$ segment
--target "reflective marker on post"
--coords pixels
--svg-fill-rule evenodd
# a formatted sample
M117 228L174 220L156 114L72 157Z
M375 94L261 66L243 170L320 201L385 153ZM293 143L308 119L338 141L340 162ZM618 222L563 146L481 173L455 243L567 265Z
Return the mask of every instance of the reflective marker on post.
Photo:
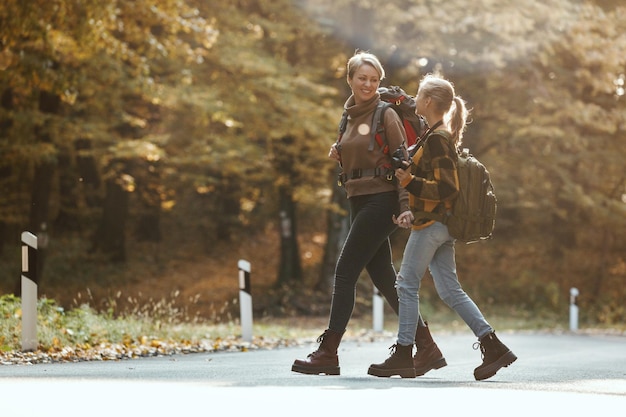
M384 304L382 296L376 287L374 287L373 298L372 302L373 310L372 314L373 320L373 330L376 332L383 332L384 312Z
M250 262L243 260L238 260L240 296L240 316L242 332L242 339L249 342L252 342L252 303L250 279L251 266Z
M22 264L21 287L22 321L22 351L32 351L36 350L38 345L36 325L37 325L37 237L33 234L29 232L23 232L21 236L22 242Z
M574 332L578 330L578 307L576 301L579 294L579 290L573 286L570 290L570 331Z

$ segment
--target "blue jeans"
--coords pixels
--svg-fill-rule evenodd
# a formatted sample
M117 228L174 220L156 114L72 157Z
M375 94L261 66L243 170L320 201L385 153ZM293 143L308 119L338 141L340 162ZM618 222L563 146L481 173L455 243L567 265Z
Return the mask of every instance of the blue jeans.
M367 271L373 283L390 305L394 312L398 313L398 296L395 288L396 272L392 262L392 255L389 235L398 228L392 221L392 215L398 215L399 210L398 193L394 191L376 194L358 196L349 198L350 208L350 228L336 266L334 284L329 323L329 329L342 333L345 331L354 309L357 282L363 270Z
M475 335L479 338L493 332L492 328L474 302L464 291L460 285L456 271L454 240L449 234L447 226L438 221L423 229L412 231L406 245L400 270L396 279L396 288L399 299L399 320L398 341L399 345L412 345L414 341L418 320L423 324L419 311L419 292L421 281L428 267L429 268L435 287L440 298L462 318Z

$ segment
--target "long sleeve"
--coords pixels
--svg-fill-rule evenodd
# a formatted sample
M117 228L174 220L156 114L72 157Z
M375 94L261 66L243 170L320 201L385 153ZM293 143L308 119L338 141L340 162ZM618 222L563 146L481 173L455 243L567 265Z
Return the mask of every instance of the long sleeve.
M391 169L391 154L406 141L406 134L400 118L394 110L389 108L384 113L385 142L387 146L375 146L371 148L372 135L369 129L380 99L378 94L371 101L355 105L352 96L348 99L344 107L348 114L347 125L340 142L341 148L342 169L344 173L350 174L355 171L380 169L382 175L368 175L353 177L344 183L348 198L360 195L366 195L397 190L401 212L410 210L408 192L389 176L386 170Z
M459 190L459 184L456 163L457 158L453 147L450 143L450 136L439 131L431 134L424 147L414 156L412 168L413 177L407 182L402 184L411 195L411 207L413 211L424 211L431 212L442 202L447 203L446 207L450 207Z

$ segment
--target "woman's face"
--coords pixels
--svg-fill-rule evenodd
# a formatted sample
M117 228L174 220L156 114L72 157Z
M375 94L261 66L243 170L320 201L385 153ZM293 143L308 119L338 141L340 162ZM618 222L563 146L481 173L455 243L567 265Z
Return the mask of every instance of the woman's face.
M364 64L355 71L353 78L349 82L356 104L367 101L375 95L380 84L380 77L375 68L368 64Z

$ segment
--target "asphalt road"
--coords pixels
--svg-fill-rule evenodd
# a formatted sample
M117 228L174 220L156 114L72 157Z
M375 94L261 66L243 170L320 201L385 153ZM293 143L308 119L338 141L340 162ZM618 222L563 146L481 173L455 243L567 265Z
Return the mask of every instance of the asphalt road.
M626 336L539 333L500 333L500 338L519 356L517 361L486 381L474 381L473 370L480 362L480 353L472 349L473 335L464 333L437 335L438 344L446 356L448 366L415 379L379 378L366 375L369 364L382 362L388 355L393 336L372 342L348 340L339 347L341 376L311 376L290 372L293 359L306 357L316 345L312 343L304 347L238 352L202 353L119 361L0 366L0 417L70 416L77 415L102 416L169 416L196 415L329 416L350 415L369 416L383 413L393 415L432 413L438 416L466 415L541 416L565 416L626 415Z

